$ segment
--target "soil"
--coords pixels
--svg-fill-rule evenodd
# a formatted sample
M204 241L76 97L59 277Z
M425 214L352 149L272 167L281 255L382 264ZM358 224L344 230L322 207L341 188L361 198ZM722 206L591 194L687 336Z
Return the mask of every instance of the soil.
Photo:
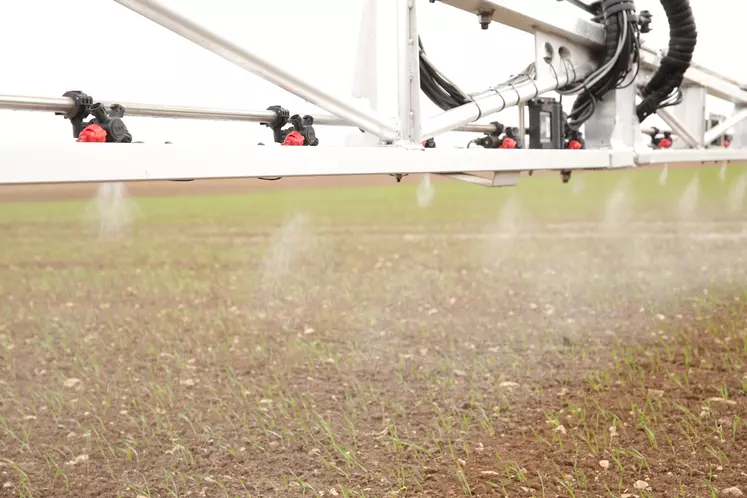
M509 230L443 227L414 235L408 228L361 226L319 227L297 218L278 230L270 226L248 234L234 227L214 228L208 240L202 229L143 227L126 239L94 243L90 234L40 230L3 247L0 269L0 369L0 496L368 496L497 496L556 497L726 496L724 489L736 487L747 494L747 347L743 223L701 223L684 235L675 223L661 227L628 225L609 230L593 224L554 226L536 222L527 237L514 237ZM236 192L257 188L324 187L393 182L387 178L362 178L294 179L282 183L220 182L137 184L127 187L134 196ZM94 185L0 188L0 199L20 200L90 197ZM691 237L693 231L723 236Z

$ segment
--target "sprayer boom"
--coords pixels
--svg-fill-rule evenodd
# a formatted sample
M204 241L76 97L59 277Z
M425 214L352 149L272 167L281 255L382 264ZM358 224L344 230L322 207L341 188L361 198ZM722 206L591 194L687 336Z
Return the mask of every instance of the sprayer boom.
M515 185L522 171L556 170L566 181L573 170L626 168L669 163L726 163L747 161L747 93L740 83L691 62L699 34L688 0L661 0L667 12L679 12L667 21L677 36L664 56L640 41L655 23L664 31L664 20L636 10L634 2L597 2L542 0L397 0L392 27L377 26L376 0L365 0L356 78L356 95L377 102L377 77L367 63L376 58L376 34L394 29L397 35L398 110L391 116L325 90L249 50L157 0L114 0L124 7L313 104L326 113L299 114L275 104L262 111L198 108L100 101L78 90L53 98L0 95L0 109L59 113L72 124L74 139L69 145L0 146L0 184L173 180L220 178L387 174L397 178L414 173L432 173L485 186ZM476 30L502 24L534 35L535 56L524 69L505 82L479 92L466 94L432 64L418 30L416 13L419 8L464 10L476 15ZM267 126L277 147L243 143L210 148L190 143L148 144L138 140L137 129L126 123L131 116L256 122ZM324 142L326 126L351 126L373 139L368 147L334 146ZM707 95L733 103L736 111L728 117L705 116ZM464 148L444 148L437 145L440 135L456 131L475 134ZM513 107L518 109L518 127L506 126L492 116ZM423 115L420 103L424 95L442 110L431 117ZM655 114L668 125L667 131L641 125ZM572 107L563 107L555 96L574 96Z

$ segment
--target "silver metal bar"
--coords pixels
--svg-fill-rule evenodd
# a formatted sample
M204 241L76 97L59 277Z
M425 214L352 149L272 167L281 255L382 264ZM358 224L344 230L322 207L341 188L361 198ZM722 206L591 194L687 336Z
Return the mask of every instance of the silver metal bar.
M478 119L533 99L538 96L564 86L576 80L584 77L591 71L591 67L578 68L574 73L559 73L556 78L539 81L533 79L529 82L499 87L476 97L474 101L436 115L425 121L422 127L422 137L426 139L453 130L457 127L470 123Z
M700 147L700 140L690 132L678 118L671 112L669 108L664 108L657 110L656 114L671 127L678 137L682 139L689 147L696 148Z
M420 81L418 35L415 0L397 0L398 36L398 50L399 110L400 140L411 143L420 144L421 115L420 110Z
M692 65L685 73L685 81L690 84L703 87L707 90L708 94L733 103L747 103L747 91L741 89L739 85L735 84L730 80L716 75L710 70L704 70L699 66ZM660 64L660 57L657 52L649 47L643 46L640 52L641 60L641 65L644 69L652 71L657 69Z
M117 102L125 107L127 116L205 120L242 121L260 122L274 120L275 114L270 111L241 110L176 106L166 106L164 105ZM27 96L0 95L0 109L23 111L37 111L66 113L72 111L74 104L73 100L65 97L51 98ZM315 123L323 124L348 125L342 120L330 115L322 115L315 118ZM111 106L114 102L103 102L107 107Z
M728 130L746 119L747 119L747 109L741 109L727 118L718 125L706 131L704 135L704 144L707 146L724 135Z
M550 33L586 46L594 47L603 45L605 38L604 30L601 25L577 16L577 11L553 0L548 1L530 0L442 0L438 3L443 3L477 15L488 15L493 21L530 33L542 32Z
M725 163L739 163L747 161L747 149L703 149L695 150L681 149L677 150L671 149L663 150L659 150L642 150L637 153L636 164L640 166L663 164L688 163L704 163L706 162L720 164Z
M395 140L399 133L396 121L372 110L359 108L354 102L341 99L318 88L290 72L279 67L223 37L198 24L194 21L167 7L157 0L113 0L118 3L231 62L349 122L360 128L385 140Z
M519 116L519 137L522 148L527 148L527 142L526 138L527 134L526 123L526 107L523 103L518 106Z
M439 173L461 172L469 164L469 172L514 172L522 170L602 169L611 167L621 161L628 167L635 165L632 152L623 158L615 158L615 152L608 150L505 150L441 148L431 149L414 149L396 146L350 147L295 147L247 146L228 144L217 147L206 144L104 144L92 143L82 144L73 142L64 144L10 145L0 147L0 164L9 165L0 169L0 184L23 184L169 180L306 176Z
M694 62L691 62L690 67L694 69L707 75L715 77L720 79L733 85L741 88L745 84L735 79L722 74L720 74L706 67Z
M682 102L675 106L665 109L671 113L679 122L681 127L685 128L698 142L692 147L701 148L706 144L702 140L706 130L706 105L708 94L707 89L701 86L687 85L682 90ZM681 139L673 143L673 148L683 148L685 145Z
M267 122L275 118L274 112L268 111L193 107L121 102L116 102L103 102L108 107L115 103L125 106L127 116L180 119L228 121ZM44 97L5 95L0 95L0 110L51 112L67 113L73 109L73 100L65 97ZM355 126L335 116L327 114L314 114L315 125L334 126ZM454 131L477 133L488 133L495 129L493 125L473 123L459 128Z
M740 87L744 85L744 83L730 77L721 74L695 62L690 62L690 68L706 75L711 76L735 86ZM641 51L649 56L660 57L662 56L661 51L645 43L643 43L641 47Z

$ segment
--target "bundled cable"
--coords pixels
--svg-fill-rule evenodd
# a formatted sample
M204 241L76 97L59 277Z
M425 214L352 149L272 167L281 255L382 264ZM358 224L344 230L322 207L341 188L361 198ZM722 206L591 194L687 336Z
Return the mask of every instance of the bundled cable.
M471 102L473 99L458 87L439 71L435 67L426 56L422 41L419 36L419 43L420 75L421 89L428 98L441 109L445 111Z
M633 0L601 0L601 19L604 23L606 36L604 57L600 66L581 83L558 90L562 96L581 92L578 96L568 117L567 125L572 130L577 130L593 115L597 103L610 91L632 84L638 74L640 42L640 30ZM631 73L635 73L631 79Z
M660 66L657 71L641 91L642 102L637 106L638 119L641 123L659 109L680 103L682 99L682 85L685 73L690 66L697 41L697 29L689 0L660 0L666 13L670 29L670 37L667 54L662 60Z
M426 56L422 42L419 37L420 78L421 89L428 98L441 109L445 111L473 102L479 97L487 93L495 92L505 87L516 87L522 84L532 84L536 73L534 63L531 64L521 72L507 81L481 92L470 94L466 93L436 68Z

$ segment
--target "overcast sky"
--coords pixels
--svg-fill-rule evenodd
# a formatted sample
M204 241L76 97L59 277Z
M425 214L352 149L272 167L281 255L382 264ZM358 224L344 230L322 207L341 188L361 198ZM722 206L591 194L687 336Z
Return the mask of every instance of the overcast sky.
M316 108L117 4L112 0L0 0L0 68L0 94L59 96L67 90L80 89L101 100L248 109L264 109L273 104L282 104L293 112L313 113ZM282 66L335 93L347 95L351 92L363 0L164 0L172 6ZM474 16L445 5L418 0L420 33L431 61L467 91L479 91L516 73L533 60L533 37L493 23L489 31L481 31ZM738 0L692 0L700 34L695 60L729 76L747 81L747 68L738 46L729 44L743 31L747 5ZM172 141L176 143L199 141L214 143L271 141L270 131L255 124L143 118L130 118L126 121L135 139L150 142ZM73 140L69 123L53 114L0 111L0 143L63 142ZM383 89L382 106L393 103L396 65L395 34L380 38L379 66L390 87ZM665 47L668 36L665 16L657 0L636 0L637 10L650 9L654 14L654 31L644 39L659 47ZM355 130L322 128L317 131L323 144L339 144ZM386 17L394 30L393 0L379 0L380 17ZM516 109L511 109L489 119L515 125ZM469 135L454 133L441 140L445 144L464 144ZM731 105L710 100L711 111L731 112ZM436 113L435 108L427 102L425 112ZM525 0L535 2L556 2L552 0Z

